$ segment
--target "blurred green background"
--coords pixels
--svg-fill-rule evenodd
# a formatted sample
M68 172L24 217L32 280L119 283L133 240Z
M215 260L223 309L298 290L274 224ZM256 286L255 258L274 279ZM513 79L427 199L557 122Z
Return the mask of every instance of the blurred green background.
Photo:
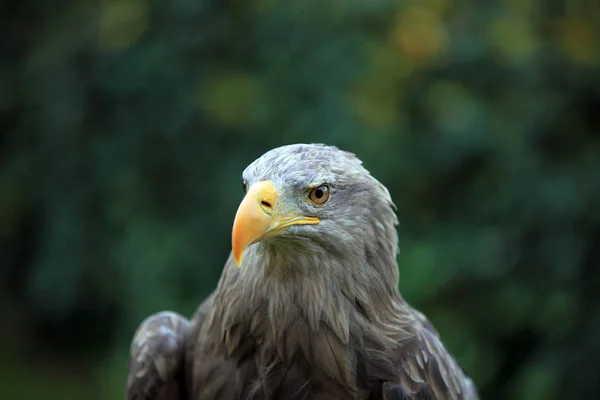
M516 0L492 1L444 0L170 0L60 0L38 2L2 2L0 17L0 257L0 398L117 400L123 396L129 341L139 321L152 312L169 308L188 315L215 286L229 251L231 223L242 195L241 174L244 167L271 147L298 142L325 142L356 153L393 194L401 223L400 287L405 297L429 316L452 351L475 380L484 399L593 399L600 395L600 3L593 1Z

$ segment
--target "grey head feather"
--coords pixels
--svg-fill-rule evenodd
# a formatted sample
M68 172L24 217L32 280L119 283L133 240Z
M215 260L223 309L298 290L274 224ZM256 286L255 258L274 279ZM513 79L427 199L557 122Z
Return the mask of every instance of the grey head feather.
M234 301L239 301L239 308L231 307L222 322L226 326L265 302L268 306L273 335L277 336L299 317L307 319L314 330L323 322L332 327L342 340L347 341L349 319L348 314L358 303L367 317L395 331L398 322L398 307L402 302L398 289L398 270L396 258L398 252L397 219L388 190L363 167L362 162L353 154L324 144L293 144L270 150L247 167L242 175L248 186L265 179L273 182L278 192L278 196L290 201L298 212L319 218L321 222L316 225L296 225L286 228L286 233L254 244L246 250L244 267L230 266L224 273L222 285L236 292ZM330 198L324 205L318 206L306 200L310 189L324 183L331 186Z
M293 202L296 209L306 215L316 216L323 220L321 224L314 226L294 226L289 228L291 235L274 238L263 243L263 247L279 243L285 247L291 247L290 241L300 242L299 238L310 238L312 243L327 247L327 251L335 251L338 243L344 248L335 253L349 254L354 260L357 255L349 253L362 251L364 247L372 246L377 236L374 232L383 233L387 240L386 247L393 247L392 251L397 252L397 234L395 226L399 223L394 212L395 206L386 187L376 180L362 164L361 160L352 153L340 150L336 147L322 144L292 144L270 150L247 167L242 174L243 179L249 186L261 180L271 180L283 197ZM316 206L305 200L310 189L325 183L331 187L331 195L329 200L324 206ZM303 245L300 254L306 254L306 248Z

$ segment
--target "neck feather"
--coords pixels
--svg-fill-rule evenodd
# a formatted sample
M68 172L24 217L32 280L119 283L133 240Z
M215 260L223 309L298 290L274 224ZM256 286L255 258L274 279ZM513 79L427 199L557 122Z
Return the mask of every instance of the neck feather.
M217 292L212 323L219 324L224 334L233 327L250 323L248 327L253 335L263 336L265 340L279 342L289 328L302 320L313 333L325 327L344 344L349 343L352 322L361 321L381 331L385 336L395 340L403 326L411 325L412 313L405 312L407 307L398 290L398 270L396 262L396 245L365 247L361 254L352 251L351 257L344 257L324 247L313 247L308 251L299 251L297 242L293 247L285 244L260 243L247 250L244 266L238 269L230 258L226 265ZM236 346L235 339L229 345Z
M380 357L400 342L413 337L417 317L403 300L398 290L398 271L396 257L398 252L395 219L389 218L371 226L372 232L362 232L369 240L361 243L349 237L347 243L339 242L332 245L312 241L279 237L256 244L247 250L243 267L237 268L231 257L227 262L217 289L211 317L208 326L219 332L230 355L236 353L250 337L260 348L275 348L278 356L288 364L300 349L306 360L329 376L334 376L348 387L355 387L357 355L348 349L361 349L363 340L368 340L375 357Z

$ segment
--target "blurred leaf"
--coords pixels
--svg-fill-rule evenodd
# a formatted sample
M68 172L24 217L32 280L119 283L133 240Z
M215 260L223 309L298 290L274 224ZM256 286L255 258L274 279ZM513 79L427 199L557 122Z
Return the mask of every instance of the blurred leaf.
M552 361L537 360L527 365L525 370L518 378L514 392L515 398L520 400L533 399L546 399L550 400L559 398L559 384L558 375L556 367Z
M412 302L419 303L424 301L434 295L450 278L451 272L443 268L444 263L435 244L428 242L411 242L410 244L406 244L399 257L400 273L400 289L404 296Z
M477 120L481 113L481 107L478 101L462 86L456 83L452 82L439 81L432 86L429 91L429 103L434 123L440 128L456 135L464 134L471 132Z

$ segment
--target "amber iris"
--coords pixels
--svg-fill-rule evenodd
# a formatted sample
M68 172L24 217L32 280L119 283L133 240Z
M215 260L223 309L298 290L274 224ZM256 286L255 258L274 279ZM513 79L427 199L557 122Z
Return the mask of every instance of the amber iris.
M310 191L309 195L309 199L316 204L323 204L329 199L330 193L330 189L328 185L322 185L320 186L315 188Z

